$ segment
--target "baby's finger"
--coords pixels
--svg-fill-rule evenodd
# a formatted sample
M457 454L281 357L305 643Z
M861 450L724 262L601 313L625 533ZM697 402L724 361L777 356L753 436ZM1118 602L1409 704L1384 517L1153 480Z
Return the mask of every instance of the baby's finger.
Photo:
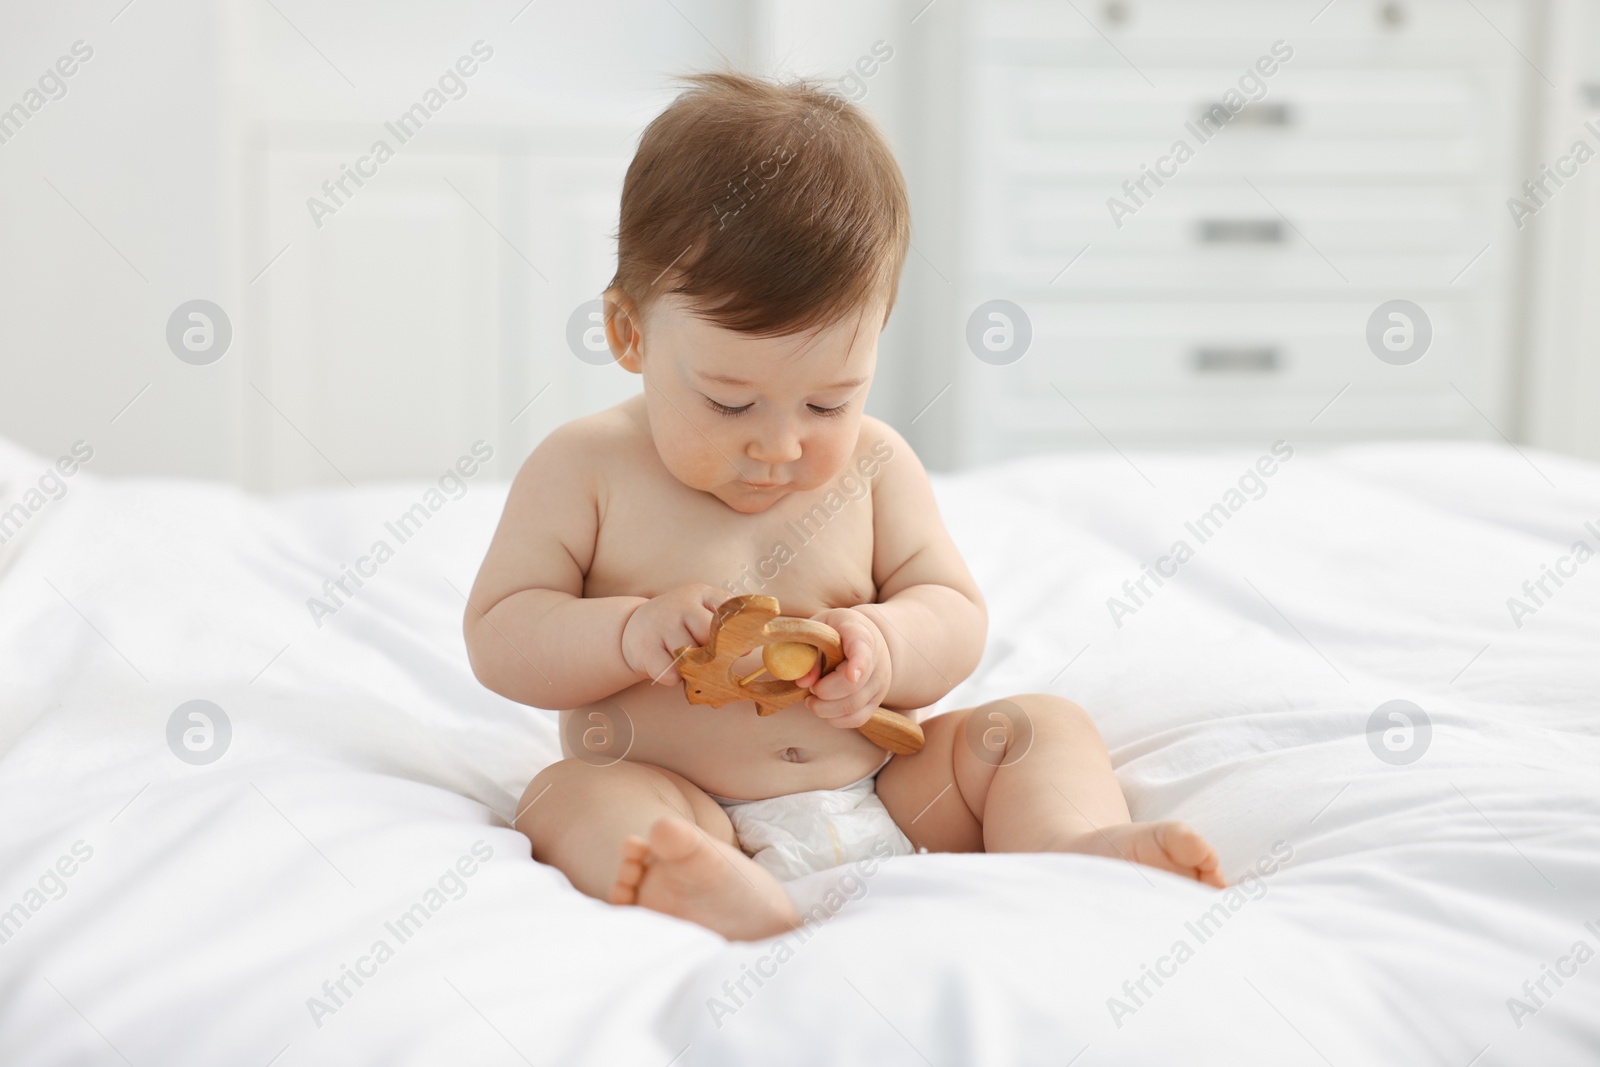
M814 689L812 693L806 700L807 706L821 718L832 720L844 716L849 716L867 705L867 694L863 691L853 691L841 697L833 698L817 694Z
M852 672L850 676L858 683L872 674L875 659L873 643L863 635L853 634L845 645L848 660L844 667L848 671Z
M653 683L660 685L671 685L681 683L682 678L677 669L678 659L674 653L663 647L652 654L649 664Z
M850 676L847 669L850 664L846 663L819 679L809 687L814 695L821 700L830 701L845 698L854 693L860 688L861 681Z
M820 656L817 661L809 671L800 678L794 681L799 688L812 690L821 677L821 661Z
M871 716L873 708L863 697L855 696L841 700L821 700L813 696L806 701L809 708L820 718L841 729L854 729L864 724Z
M688 639L687 643L702 647L710 642L710 630L713 613L702 606L697 606L686 612L683 621L685 635Z
M840 644L843 660L829 676L842 676L854 682L866 677L871 673L872 642L861 632L860 624L846 616L837 628L840 635Z
M850 680L860 681L872 672L872 661L874 661L874 650L871 639L857 627L846 627L839 644L845 652L845 662L837 666Z

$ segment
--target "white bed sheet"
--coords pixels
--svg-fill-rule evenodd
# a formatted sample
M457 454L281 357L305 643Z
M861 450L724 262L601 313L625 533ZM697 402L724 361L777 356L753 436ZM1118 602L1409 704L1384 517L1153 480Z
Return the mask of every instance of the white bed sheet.
M0 1060L20 1064L813 1064L988 1063L1579 1064L1600 1062L1600 961L1575 962L1575 946L1600 947L1600 561L1586 564L1517 628L1505 602L1600 523L1600 469L1554 456L1475 445L1395 445L1295 453L1210 541L1119 628L1105 603L1233 484L1259 453L1048 457L936 480L946 517L991 602L991 638L981 669L943 702L950 708L1026 690L1065 693L1096 714L1136 818L1187 818L1216 843L1231 881L1273 855L1291 857L1197 935L1214 893L1160 873L1088 857L938 856L894 859L858 883L815 877L853 896L813 934L746 946L638 909L614 909L579 896L504 824L525 781L558 751L551 717L489 695L470 676L459 635L460 607L501 505L503 486L470 484L319 629L305 604L424 490L408 485L260 500L211 484L78 478L37 516L0 578L0 910ZM166 747L167 718L193 698L223 706L234 729L229 751L209 767L183 764ZM1368 748L1367 718L1390 699L1414 700L1432 719L1431 746L1410 766L1388 765ZM403 943L387 927L474 849L490 853ZM310 1004L382 939L394 951L329 1012ZM46 460L0 451L14 482Z

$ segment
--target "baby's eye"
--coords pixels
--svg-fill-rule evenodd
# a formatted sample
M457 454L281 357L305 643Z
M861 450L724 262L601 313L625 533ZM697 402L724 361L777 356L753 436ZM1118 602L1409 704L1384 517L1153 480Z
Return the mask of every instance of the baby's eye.
M848 410L849 404L845 403L834 407L828 408L812 404L808 406L809 410L818 416L831 418L843 415Z
M709 397L705 397L706 403L715 411L726 416L735 416L743 414L752 408L754 404L748 404L736 407L722 404Z

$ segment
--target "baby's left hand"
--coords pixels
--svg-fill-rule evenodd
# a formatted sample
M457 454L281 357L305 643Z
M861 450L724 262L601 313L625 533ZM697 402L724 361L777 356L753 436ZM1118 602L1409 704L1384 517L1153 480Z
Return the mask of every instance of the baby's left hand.
M850 608L835 608L813 615L813 620L827 624L839 632L845 660L826 676L814 680L815 671L798 682L803 686L814 681L805 703L817 716L842 729L853 729L865 724L889 692L892 674L888 647L878 627L863 613Z

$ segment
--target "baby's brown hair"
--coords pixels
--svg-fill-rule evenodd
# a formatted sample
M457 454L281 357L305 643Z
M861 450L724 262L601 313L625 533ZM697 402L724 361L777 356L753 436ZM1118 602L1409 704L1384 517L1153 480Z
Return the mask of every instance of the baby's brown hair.
M618 234L618 268L610 285L632 297L641 310L666 291L683 295L701 316L728 329L757 336L783 335L829 325L883 295L892 308L909 241L910 211L903 176L880 130L855 104L808 81L781 83L729 72L688 75L690 87L646 127L624 180Z

